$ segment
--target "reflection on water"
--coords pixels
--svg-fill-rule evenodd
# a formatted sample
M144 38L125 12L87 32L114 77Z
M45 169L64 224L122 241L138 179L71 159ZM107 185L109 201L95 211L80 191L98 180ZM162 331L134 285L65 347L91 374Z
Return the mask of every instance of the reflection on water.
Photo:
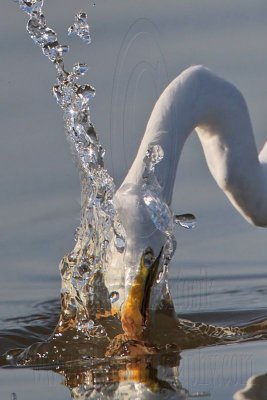
M266 339L267 334L264 328L266 318L259 320L254 324L244 325L244 321L257 316L257 311L244 313L242 317L243 329L218 328L202 323L193 323L186 319L180 320L180 329L173 332L176 343L160 349L134 340L118 339L122 333L121 324L107 318L102 322L109 337L89 338L74 330L65 332L64 336L55 335L47 339L54 328L60 309L59 301L56 300L37 305L35 314L2 322L10 328L0 331L1 349L9 350L1 359L1 366L26 366L39 370L49 370L64 376L64 383L69 389L73 399L171 399L187 399L197 397L209 398L208 394L214 391L214 382L208 385L209 378L221 385L232 385L237 382L239 390L251 372L252 355L238 355L235 350L224 356L222 346L222 353L214 354L211 346L211 355L206 356L200 349L199 359L195 359L198 354L187 356L183 349L238 342L240 346L248 341ZM253 382L253 392L249 389L251 385L249 382L247 388L240 392L238 399L253 399L261 400L261 397L243 397L260 391ZM202 321L211 319L209 314L201 313L199 317ZM202 386L196 390L191 386L195 382L203 382ZM228 313L218 313L217 319L225 320ZM231 378L226 378L226 373L230 374ZM169 340L172 332L168 331ZM261 328L262 334L257 334Z
M34 343L23 352L19 349L11 351L2 359L2 363L11 365L15 361L18 366L21 360L23 366L30 366L39 370L48 369L64 376L64 383L69 389L73 399L168 399L189 399L189 391L183 387L179 379L179 371L180 353L176 347L169 346L159 352L153 347L147 347L136 341L122 341L117 344L117 356L105 358L105 352L111 341L101 339L97 340L75 340L71 331L69 341L66 334L63 341L60 337L55 337L47 342ZM42 306L47 315L43 314L43 322L36 331L42 339L46 330L53 321L49 319L49 315L60 309L53 301L47 309L47 302ZM35 321L40 321L40 314L36 316L21 318L20 323L25 325L24 329L13 332L14 336L25 338L26 325L28 325L28 339L35 341L37 335L30 333ZM8 345L9 332L2 332L1 341ZM114 320L111 327L114 329ZM13 321L15 325L19 321Z
M110 399L165 399L187 399L197 395L206 399L224 400L233 398L234 393L242 395L241 399L249 399L258 400L265 399L264 393L259 398L260 389L264 387L262 378L255 379L254 391L248 390L251 385L246 383L249 378L256 375L259 367L255 365L255 360L260 358L261 362L266 365L264 358L264 344L254 343L212 347L191 351L184 351L158 357L149 355L145 357L137 356L133 361L119 359L101 360L94 364L89 360L84 360L79 363L71 362L63 366L35 367L31 370L23 368L17 369L2 369L0 377L0 394L3 399L10 399L12 391L16 393L18 399L32 399L37 397L41 400L53 399L64 400L71 399L71 393L74 399L86 399L89 393L92 399L105 398L109 393ZM260 370L264 371L263 365Z
M179 352L174 352L170 353L166 352L167 353L156 356L136 356L133 360L121 359L102 360L92 366L88 360L78 363L70 363L63 366L58 366L51 370L64 376L64 385L70 390L71 398L79 400L88 399L140 399L186 399L193 397L207 397L208 393L190 393L187 389L183 387L179 379L179 366L180 356ZM39 370L43 368L40 365Z
M179 353L173 353L155 357L151 356L149 357L137 358L131 362L115 360L113 362L100 364L90 369L85 366L72 370L71 366L69 369L59 368L57 372L64 375L65 379L64 383L70 390L73 399L85 399L89 398L96 399L169 399L189 399L189 393L181 384L179 380Z

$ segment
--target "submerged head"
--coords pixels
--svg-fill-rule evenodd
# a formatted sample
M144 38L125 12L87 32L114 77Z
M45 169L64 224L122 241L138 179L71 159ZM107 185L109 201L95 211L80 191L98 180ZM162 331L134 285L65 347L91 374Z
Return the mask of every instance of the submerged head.
M153 249L147 248L141 257L139 269L129 290L124 304L122 308L121 317L122 328L127 336L133 339L144 340L147 338L149 332L153 326L153 313L164 309L168 310L172 308L172 304L166 288L166 282L163 278L164 272L164 266L162 265L163 257L163 249L157 258L154 257ZM155 290L159 291L157 299L155 295Z

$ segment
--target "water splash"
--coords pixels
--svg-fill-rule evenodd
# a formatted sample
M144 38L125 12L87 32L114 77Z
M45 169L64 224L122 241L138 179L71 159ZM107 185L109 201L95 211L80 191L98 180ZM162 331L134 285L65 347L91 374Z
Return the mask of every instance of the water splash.
M90 102L96 94L93 86L89 84L82 85L78 83L79 78L88 72L88 64L77 62L70 73L66 70L64 64L64 56L69 50L69 46L60 44L56 32L47 25L43 10L43 1L35 0L30 1L20 0L19 4L21 9L30 15L27 27L28 33L35 43L41 47L43 53L55 65L57 72L57 83L53 87L52 92L58 104L63 111L66 136L70 144L73 157L80 173L81 187L81 222L75 234L76 244L72 252L64 256L60 264L62 283L61 295L62 299L62 306L60 320L55 332L59 334L68 330L75 329L74 337L78 333L87 337L96 336L107 336L104 328L98 323L98 319L112 314L115 308L117 313L124 300L124 296L116 286L109 290L108 284L115 276L107 277L106 273L110 268L111 260L116 252L125 263L124 256L127 246L125 230L119 218L114 205L115 186L113 180L104 168L104 156L105 152L101 145L97 134L90 118ZM167 285L168 264L176 248L176 241L173 234L173 215L167 204L161 198L162 189L155 175L155 167L164 157L163 149L157 144L148 147L144 162L145 167L143 177L142 195L143 203L156 229L164 234L165 240L159 264L160 275L165 278L159 280L163 285L162 293L166 296L170 296ZM76 14L74 23L68 32L72 35L76 35L88 44L91 40L86 13L82 11ZM131 270L129 276L134 277L140 264L139 258L135 267L126 262L125 268ZM127 285L121 281L120 285ZM137 257L143 257L143 253Z
M81 332L90 336L96 331L88 328L90 322L114 312L119 313L126 295L139 271L141 260L147 250L145 244L143 249L135 255L134 266L131 259L127 259L127 244L125 231L114 206L115 185L111 177L104 168L104 151L90 118L90 102L95 95L95 88L89 84L82 85L78 83L79 78L88 72L88 65L78 61L70 73L65 69L63 56L69 51L69 46L60 44L56 32L48 26L42 11L43 1L33 0L29 2L20 0L20 8L31 16L26 28L34 42L42 48L43 53L55 65L57 72L57 83L53 87L52 92L63 113L66 135L71 147L72 154L80 173L81 187L81 222L75 234L76 244L72 252L64 257L60 264L62 283L62 312L56 332L62 332L75 327ZM141 195L142 207L145 209L156 230L163 235L163 245L158 266L158 277L154 283L158 285L158 295L154 298L156 307L166 298L170 298L168 286L168 265L176 249L176 240L173 233L175 219L172 212L161 196L162 188L156 177L155 167L164 157L164 152L160 145L154 144L148 147L144 160L144 168ZM69 34L75 34L88 44L91 40L86 13L82 11L76 14L74 24L69 30ZM115 263L124 263L125 271L125 280L121 279L118 285L114 285L114 270L106 276L115 257ZM180 224L189 228L194 225L191 221L179 218ZM115 252L122 255L120 259L113 256ZM125 296L122 294L124 285L126 289ZM115 297L111 294L115 292L119 294Z
M157 179L155 172L156 165L164 159L164 152L160 145L149 145L144 161L145 166L143 176L143 183L142 187L143 199L150 217L156 228L166 236L165 244L163 248L162 257L165 261L161 264L167 266L173 256L176 249L177 242L173 233L174 226L173 223L174 219L172 211L166 202L164 202L161 196L162 188Z
M167 236L171 236L173 229L173 218L172 213L168 205L162 200L160 195L162 191L162 188L159 183L156 177L155 172L155 166L163 159L164 155L163 150L160 145L149 145L144 161L145 167L143 175L143 183L142 188L143 198L144 202L147 207L148 212L156 228Z
M30 16L27 26L27 31L35 43L41 47L43 53L55 65L57 72L57 84L53 85L52 93L63 112L66 136L71 147L71 151L80 173L81 187L81 222L75 234L76 244L72 252L64 257L59 265L62 279L62 309L60 321L58 327L59 331L75 327L80 331L89 335L106 336L105 332L100 325L95 323L96 316L103 315L111 311L111 302L116 300L111 297L105 284L103 273L109 264L109 250L112 245L114 251L123 252L126 244L125 232L119 219L113 204L115 186L112 178L104 168L104 151L90 118L90 102L96 94L93 86L88 84L82 85L78 84L78 79L89 71L86 63L77 62L70 73L65 69L63 56L69 51L69 46L60 44L56 32L47 25L43 10L43 1L37 0L28 1L24 0L19 0L19 7ZM87 44L91 43L87 14L81 11L75 15L75 22L69 32L78 36Z

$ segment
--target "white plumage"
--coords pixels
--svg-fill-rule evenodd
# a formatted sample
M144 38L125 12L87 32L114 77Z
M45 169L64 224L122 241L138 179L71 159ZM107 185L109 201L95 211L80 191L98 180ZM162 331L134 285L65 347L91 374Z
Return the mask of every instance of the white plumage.
M194 66L189 68L171 82L161 95L153 110L144 135L135 159L125 179L115 195L116 206L127 235L127 249L123 259L118 260L116 254L112 264L117 268L125 268L116 280L112 266L109 272L112 276L107 280L115 286L119 286L130 287L140 263L141 255L148 246L152 248L157 257L167 238L152 223L142 197L143 174L145 166L144 159L148 148L152 145L160 145L164 152L164 159L155 167L155 174L163 189L161 199L170 205L178 162L185 142L191 132L195 129L202 145L209 169L215 180L234 206L246 220L255 225L263 227L267 227L267 142L258 156L250 119L245 100L240 92L234 85L215 75L203 66ZM126 276L126 281L122 282Z

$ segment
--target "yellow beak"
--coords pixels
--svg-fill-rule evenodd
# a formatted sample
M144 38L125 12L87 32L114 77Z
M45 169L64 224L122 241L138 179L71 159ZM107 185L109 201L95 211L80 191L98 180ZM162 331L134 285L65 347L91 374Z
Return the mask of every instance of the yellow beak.
M161 253L155 261L152 249L148 248L143 254L140 261L140 267L135 279L131 287L122 310L121 319L123 329L125 333L129 338L137 340L144 340L144 331L146 326L151 288L153 286L157 273Z

